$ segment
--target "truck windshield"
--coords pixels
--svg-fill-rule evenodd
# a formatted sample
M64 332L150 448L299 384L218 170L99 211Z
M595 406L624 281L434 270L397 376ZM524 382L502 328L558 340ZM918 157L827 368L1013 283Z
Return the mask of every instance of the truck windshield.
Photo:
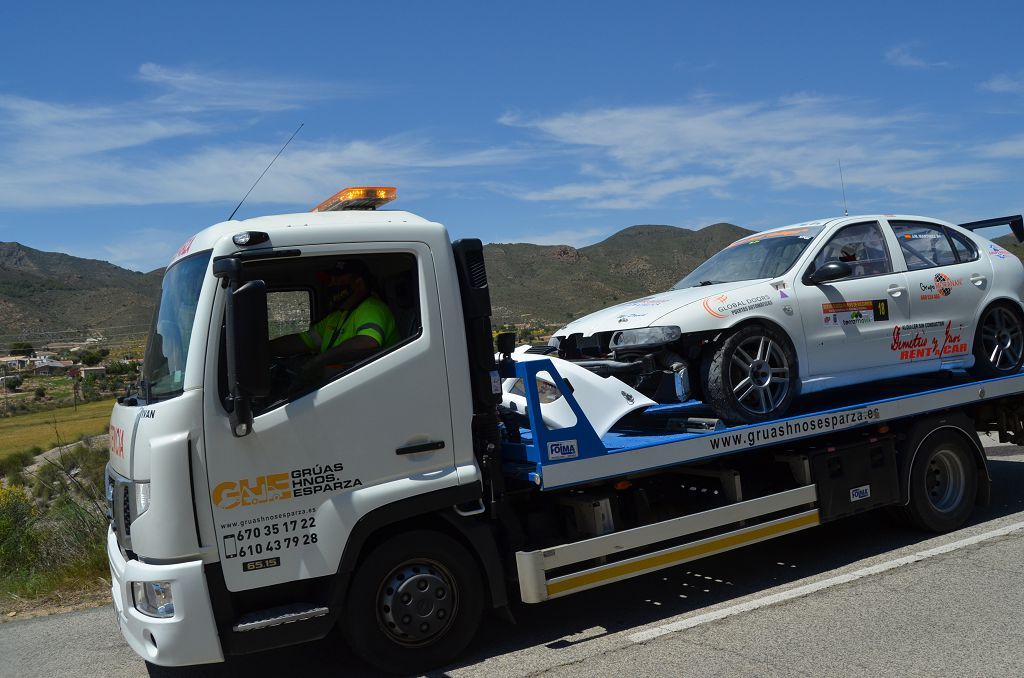
M198 253L181 260L168 269L163 278L161 294L149 335L142 372L141 395L148 401L164 400L182 394L189 344L203 280L210 260L211 251Z
M674 285L671 289L679 289L704 285L777 277L788 270L813 239L814 233L808 232L797 235L779 236L770 234L760 238L752 236L733 244L714 255Z

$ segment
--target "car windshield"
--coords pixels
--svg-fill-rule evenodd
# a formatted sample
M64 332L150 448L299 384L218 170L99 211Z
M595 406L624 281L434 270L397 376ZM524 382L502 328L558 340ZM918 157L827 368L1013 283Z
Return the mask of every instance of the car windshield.
M147 401L162 400L182 394L188 349L201 289L210 259L211 251L197 253L180 261L167 270L163 278L161 294L150 332L142 370L141 394Z
M674 285L672 290L712 284L776 277L786 272L810 243L816 233L810 229L803 229L798 235L777 235L771 234L761 237L756 235L736 242L714 255Z

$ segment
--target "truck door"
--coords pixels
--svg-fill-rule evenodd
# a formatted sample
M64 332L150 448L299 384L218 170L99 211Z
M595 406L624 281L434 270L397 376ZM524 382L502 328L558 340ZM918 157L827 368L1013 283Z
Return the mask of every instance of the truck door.
M207 366L204 430L210 498L223 571L228 588L234 591L335 573L349 532L360 516L395 497L396 485L408 496L444 483L456 484L448 385L437 287L430 250L422 243L363 244L303 248L303 256L246 263L245 278L267 281L271 338L308 330L323 314L338 306L328 282L340 261L359 259L371 270L373 295L390 308L395 332L377 352L352 364L338 366L313 380L302 371L303 357L275 360L271 395L255 403L253 432L246 437L233 437L223 403L226 390L222 349L214 337ZM370 334L383 337L391 332L390 322L380 321ZM221 323L224 301L220 298L214 312L214 327Z
M922 344L900 352L904 358L916 361L942 360L958 360L968 355L974 334L973 322L984 302L992 275L991 265L987 259L980 258L976 249L970 241L938 224L921 221L905 221L889 220L905 261L910 289L911 325L902 332L898 342L902 345Z
M889 245L878 222L870 221L841 226L814 255L813 269L831 261L843 261L851 266L853 273L850 277L810 286L797 279L801 317L807 340L808 372L809 376L824 376L858 369L875 368L898 364L898 355L891 347L894 327L908 323L910 310L905 273L894 271Z

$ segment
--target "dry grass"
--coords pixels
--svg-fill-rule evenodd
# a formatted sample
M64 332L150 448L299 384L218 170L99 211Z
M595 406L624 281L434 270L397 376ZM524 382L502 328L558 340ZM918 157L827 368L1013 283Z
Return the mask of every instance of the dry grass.
M16 452L36 447L48 449L56 446L58 437L64 441L76 441L83 435L92 435L106 432L114 400L107 400L80 404L76 411L74 407L68 407L4 418L0 418L0 459Z

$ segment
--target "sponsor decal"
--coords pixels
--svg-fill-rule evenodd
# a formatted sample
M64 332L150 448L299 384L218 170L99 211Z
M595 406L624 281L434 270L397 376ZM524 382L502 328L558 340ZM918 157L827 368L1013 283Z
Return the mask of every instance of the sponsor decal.
M921 292L920 298L922 301L935 300L949 296L952 292L953 288L962 286L963 278L952 279L943 273L936 273L934 276L934 284L922 283L919 284Z
M578 457L578 445L576 440L566 440L562 441L557 441L548 443L547 448L548 459L552 460L573 459Z
M156 412L152 410L143 409L141 413L141 419L154 419Z
M728 247L732 247L744 244L756 244L763 239L788 236L793 236L807 233L808 228L801 228L799 229L793 229L753 235L735 242Z
M850 489L850 503L857 501L870 498L871 494L870 485L862 486Z
M653 297L646 297L648 298L643 298L630 302L623 303L621 306L655 306L668 303L669 299Z
M110 437L110 452L115 455L122 458L124 457L124 430L121 428L113 425L109 425L108 430Z
M719 318L725 318L731 315L738 315L748 311L773 305L772 298L767 294L750 297L740 300L730 300L728 295L724 294L706 298L702 303L704 310L714 317Z
M822 304L823 321L825 325L847 326L889 320L888 305L887 300L864 300L857 301Z
M961 340L961 334L952 332L951 321L946 321L943 340L940 344L937 336L929 339L923 329L927 327L933 327L940 323L928 323L894 327L892 341L890 347L892 351L899 351L899 357L900 361L927 359L964 354L968 353L968 342ZM914 329L914 336L907 336L906 329Z
M789 298L787 294L783 289L778 289L780 299L787 299Z
M996 244L990 243L988 247L988 254L999 259L1005 259L1009 256L1012 256L1010 252Z
M214 489L212 497L214 503L221 509L228 510L241 506L252 506L301 497L355 488L363 485L359 478L344 478L340 475L343 471L343 463L339 463L320 465L234 481L225 481L218 484Z

